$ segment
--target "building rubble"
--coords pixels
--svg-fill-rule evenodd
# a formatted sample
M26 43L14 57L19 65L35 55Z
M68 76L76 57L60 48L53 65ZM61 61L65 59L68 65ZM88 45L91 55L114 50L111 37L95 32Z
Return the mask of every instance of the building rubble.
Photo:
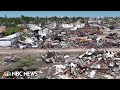
M61 64L58 64L54 62L57 61L57 58L53 60L53 59L46 59L47 62L51 62L52 63L53 61L54 65L50 68L54 68L55 70L54 74L52 75L55 77L59 77L59 79L119 79L120 77L120 53L118 52L110 52L105 50L103 51L99 51L93 48L91 49L90 49L85 53L84 53L81 55L77 57L72 56L68 55L64 55L63 59L64 59L65 62ZM53 57L52 58L55 56L53 54ZM49 61L50 60L52 61Z
M57 52L51 52L47 51L45 55L40 55L39 58L36 58L37 65L38 64L42 62L43 67L42 68L39 64L39 67L36 67L35 72L36 70L40 72L38 77L26 77L24 78L31 79L120 79L120 52L113 52L105 50L101 51L98 50L94 48L90 48L92 49L88 49L85 53L75 55L73 54L62 54L62 55ZM19 60L20 58L21 57L10 55L4 58L4 64L10 64Z
M17 40L16 43L13 44L15 48L25 49L28 48L35 48L46 49L50 48L59 49L76 48L103 48L116 47L120 47L120 38L118 34L119 33L109 33L108 35L106 34L101 33L99 36L100 31L101 32L103 31L98 30L94 33L93 30L89 27L90 28L86 27L88 28L84 28L86 33L81 32L79 29L72 31L68 29L60 30L51 30L47 28L45 30L44 27L41 31L41 29L30 30L28 29L29 32L25 34L29 35L28 36L24 36L23 32L19 37L21 37L16 39ZM79 34L75 34L78 32L79 32ZM95 34L91 35L91 33L93 33Z
M42 61L46 63L56 63L62 60L60 59L62 58L60 58L58 53L56 52L51 52L47 51L46 53L47 54L43 56L42 54L41 58L42 56Z
M106 37L106 38L115 39L119 36L118 35L117 33L109 33Z

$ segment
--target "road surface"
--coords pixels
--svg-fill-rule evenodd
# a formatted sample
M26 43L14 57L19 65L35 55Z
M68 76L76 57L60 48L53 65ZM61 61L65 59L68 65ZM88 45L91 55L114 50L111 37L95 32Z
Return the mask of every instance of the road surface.
M77 49L0 49L0 54L15 54L19 53L17 54L21 53L19 54L30 53L34 53L32 54L37 53L43 53L41 54L46 53L47 50L49 50L51 52L52 51L56 51L61 54L64 53L78 53L85 52L89 49L85 48L77 48ZM120 51L120 48L106 48L107 51ZM106 50L104 49L97 49L100 51Z

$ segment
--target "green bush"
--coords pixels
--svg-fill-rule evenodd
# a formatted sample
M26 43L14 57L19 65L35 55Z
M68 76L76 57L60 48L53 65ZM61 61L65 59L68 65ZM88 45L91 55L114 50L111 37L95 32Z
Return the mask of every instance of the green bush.
M27 67L32 65L33 63L33 61L28 60L25 60L21 61L18 65L18 67Z
M5 36L7 36L18 32L22 32L23 30L23 28L18 26L14 27L16 28L7 28L5 32L4 31Z

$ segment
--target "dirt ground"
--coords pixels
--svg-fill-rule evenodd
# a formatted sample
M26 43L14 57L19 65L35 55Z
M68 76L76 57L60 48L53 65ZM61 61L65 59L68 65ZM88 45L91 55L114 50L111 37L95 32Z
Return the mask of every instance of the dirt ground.
M1 55L4 54L2 55L7 54L30 54L28 53L32 54L36 54L39 53L40 54L44 54L48 51L52 52L53 51L57 52L61 54L65 54L76 53L82 53L87 51L89 49L85 48L78 48L74 49L22 49L24 50L18 49L9 49L5 50L4 48L4 50L0 50L0 53ZM106 50L111 51L120 51L120 48L116 48L112 47L114 48L102 48L97 50L102 51L106 49Z
M44 55L47 51L53 52L52 51L58 52L60 55L62 59L63 55L68 55L66 54L75 55L80 55L88 50L87 48L83 48L69 49L16 49L4 48L0 48L0 73L3 73L4 70L7 69L11 68L13 64L13 69L15 64L16 65L19 64L17 65L21 66L21 62L24 63L24 66L22 65L22 69L23 67L31 67L29 68L33 67L39 69L37 70L41 70L41 68L44 72L46 77L47 75L52 75L52 74L54 71L50 73L47 72L49 68L50 67L54 64L53 63L49 64L47 64L41 61L42 60L36 60L41 57L40 56L40 55ZM15 62L10 62L4 63L5 57L10 56L12 55L15 56L20 57L20 61L18 58ZM103 51L105 49L108 51L120 51L120 48L101 48L103 49L98 49L99 51ZM105 39L105 35L101 35L102 38ZM27 64L25 63L27 62L24 62L24 60L28 60L27 63ZM58 62L57 64L59 64ZM26 65L28 65L26 66L25 65Z

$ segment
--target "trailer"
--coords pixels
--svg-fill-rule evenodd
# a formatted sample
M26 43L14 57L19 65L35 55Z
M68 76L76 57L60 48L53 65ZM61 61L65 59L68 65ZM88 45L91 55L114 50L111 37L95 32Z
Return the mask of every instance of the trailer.
M0 39L0 47L9 47L16 44L17 42L21 37L22 33L20 32L14 34L1 38Z

